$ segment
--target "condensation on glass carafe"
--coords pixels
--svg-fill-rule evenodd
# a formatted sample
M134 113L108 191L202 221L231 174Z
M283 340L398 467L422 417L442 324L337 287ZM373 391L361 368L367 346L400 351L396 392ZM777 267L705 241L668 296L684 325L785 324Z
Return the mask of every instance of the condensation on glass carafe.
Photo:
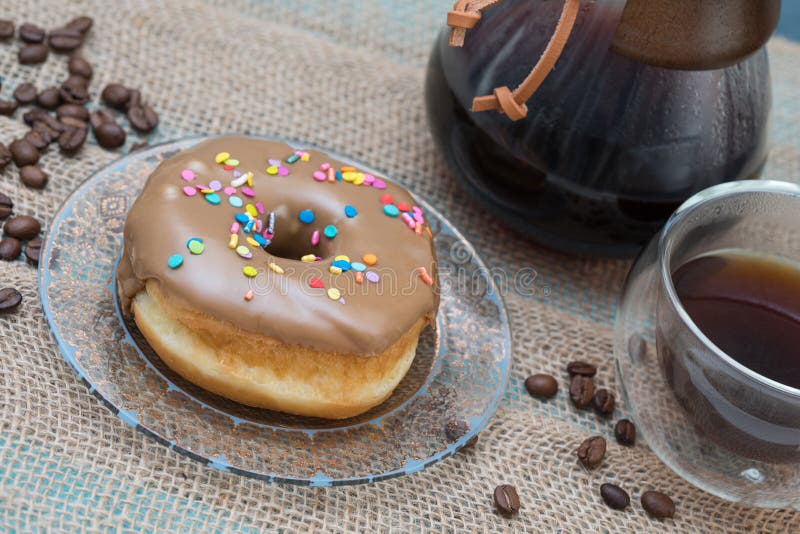
M763 49L732 67L706 71L671 70L647 65L613 52L610 46L625 0L583 1L573 32L554 69L528 103L528 116L517 123L496 112L470 113L471 99L504 85L514 88L525 78L547 44L562 9L562 1L504 2L485 11L479 24L469 31L464 48L448 47L448 31L443 31L434 46L426 81L427 109L434 137L455 176L502 221L543 244L568 252L613 255L634 255L680 203L699 190L724 181L758 178L767 157L766 134L771 101L768 60Z

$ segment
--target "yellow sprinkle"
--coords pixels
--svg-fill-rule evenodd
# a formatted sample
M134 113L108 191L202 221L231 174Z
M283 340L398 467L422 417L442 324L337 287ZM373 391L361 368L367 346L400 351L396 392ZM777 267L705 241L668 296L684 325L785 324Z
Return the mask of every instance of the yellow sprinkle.
M227 158L224 162L225 165L233 166L234 167L239 165L240 161L232 158Z
M273 165L271 166L270 166L266 169L266 173L272 175L276 175L278 172L278 167L274 165Z
M238 243L238 234L231 234L230 237L229 241L228 246L230 249L234 249L237 247Z
M219 152L215 157L215 159L216 163L221 164L223 163L230 158L230 154L227 152Z
M338 261L343 260L349 263L350 262L350 258L346 255L337 255L339 256L335 256L334 261Z
M351 166L344 166L339 170L343 173L350 172L355 172L356 170L356 168Z
M243 245L240 245L236 247L236 253L241 256L246 258L250 255L250 251L247 247Z
M339 267L331 265L329 268L329 272L333 274L338 275L342 273L342 269Z
M364 254L362 258L365 264L371 266L376 264L377 262L377 257L375 254L367 253L369 254Z
M355 178L353 182L354 185L362 185L365 179L365 177L363 173L357 173Z
M341 297L341 292L336 288L332 288L327 289L327 294L330 299L332 300L336 300L338 301Z
M258 212L256 208L253 204L247 204L246 206L246 210L249 215L254 218L258 215Z
M201 188L200 193L204 194L208 194L215 193L215 191L211 189L202 189Z
M256 270L256 268L249 265L248 265L242 269L242 273L243 272L245 276L250 276L248 277L252 278L259 273Z
M260 247L259 243L254 239L251 237L247 237L246 239L247 243L256 248Z
M269 268L274 272L278 274L284 274L284 269L278 265L272 262L268 264Z
M314 254L308 254L301 257L301 261L304 262L315 262L316 260L316 255Z
M307 153L303 153L303 154L300 159L302 160L300 161L306 162L310 160L310 154L306 152Z
M349 172L342 172L342 177L343 181L351 183L356 179L357 173L356 173L352 171L347 171Z
M252 187L253 183L253 174L252 172L248 172L247 175L247 184Z

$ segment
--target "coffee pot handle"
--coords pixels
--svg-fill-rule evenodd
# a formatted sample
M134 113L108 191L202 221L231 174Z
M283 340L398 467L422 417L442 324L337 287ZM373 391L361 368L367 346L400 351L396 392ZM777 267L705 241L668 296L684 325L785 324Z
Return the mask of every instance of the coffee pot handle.
M544 51L530 73L513 92L506 86L494 88L493 94L475 97L472 106L472 112L496 110L507 115L514 122L526 117L528 111L526 103L544 81L555 65L561 54L572 31L580 6L580 0L565 0L563 9L554 32ZM448 14L447 23L451 28L449 46L463 46L467 30L473 27L480 20L482 11L500 2L502 0L458 0Z

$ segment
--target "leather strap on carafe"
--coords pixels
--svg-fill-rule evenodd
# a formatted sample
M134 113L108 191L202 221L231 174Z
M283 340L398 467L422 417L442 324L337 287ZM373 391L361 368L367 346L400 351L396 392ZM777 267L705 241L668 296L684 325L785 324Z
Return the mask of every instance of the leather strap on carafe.
M495 88L493 94L474 98L472 108L474 112L497 110L506 114L513 122L526 117L528 109L525 104L540 86L553 68L561 54L572 31L580 6L580 0L565 0L564 6L554 32L539 60L526 78L513 92L506 86ZM482 11L502 0L458 0L448 14L447 23L451 28L449 46L463 46L467 30L475 26L480 19Z

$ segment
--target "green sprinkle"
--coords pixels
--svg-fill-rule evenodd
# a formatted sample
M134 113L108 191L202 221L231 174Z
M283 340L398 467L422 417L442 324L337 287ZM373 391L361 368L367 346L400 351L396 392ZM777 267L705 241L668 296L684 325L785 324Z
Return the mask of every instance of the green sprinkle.
M202 254L205 248L204 244L202 240L198 238L190 238L187 243L187 247L192 254L197 255Z
M292 164L298 161L300 158L297 154L293 154L286 158L286 161L288 164Z

